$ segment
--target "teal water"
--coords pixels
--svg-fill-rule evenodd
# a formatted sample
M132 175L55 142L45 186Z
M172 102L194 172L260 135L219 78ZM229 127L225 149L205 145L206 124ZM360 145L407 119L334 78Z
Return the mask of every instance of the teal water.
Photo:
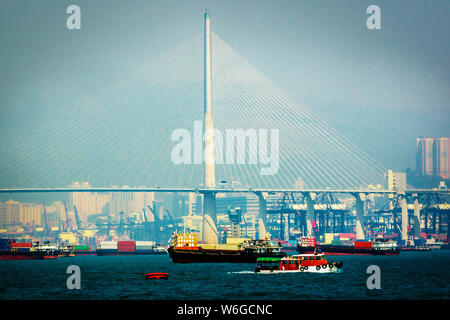
M173 264L168 255L142 256L81 256L51 260L19 261L0 261L0 299L167 299L338 299L450 299L450 250L437 250L428 252L403 252L398 256L328 256L328 261L344 261L344 267L341 273L322 274L306 273L282 274L253 274L254 264ZM381 270L381 290L367 290L366 282L369 275L366 271L369 265L378 265ZM70 275L65 272L69 265L78 265L81 270L81 290L69 290L65 284ZM145 280L145 274L151 272L169 272L169 280Z

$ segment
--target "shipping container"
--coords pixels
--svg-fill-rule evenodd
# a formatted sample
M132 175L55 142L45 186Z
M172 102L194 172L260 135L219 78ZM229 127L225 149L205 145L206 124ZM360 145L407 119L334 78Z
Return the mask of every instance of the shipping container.
M372 247L372 243L371 242L359 241L355 241L354 243L354 247L357 248L368 248L368 249Z
M152 250L154 246L136 246L136 251L141 250Z
M100 243L100 248L103 249L116 249L116 251L118 247L118 243L115 241L103 241L101 242Z
M331 243L331 242L333 239L333 233L325 233L325 243L327 244Z
M119 241L117 245L118 245L117 247L118 251L123 252L131 252L136 250L135 241Z
M156 245L156 242L154 241L136 241L135 243L136 247L145 246L150 246L152 247Z
M104 240L106 241L102 241L99 243L106 244L117 244L117 241L112 241L114 240L110 241L108 241Z
M12 243L11 239L0 239L0 249L1 251L5 251L9 250L10 246L11 248L11 243Z
M91 247L87 245L75 245L74 248L74 250L86 251L90 251L91 249Z
M30 243L12 243L11 246L13 248L29 248L33 245Z
M119 246L117 247L135 247L135 242L133 241L118 241L117 245Z
M356 238L356 234L352 233L341 233L340 236L340 238L347 238L351 239Z

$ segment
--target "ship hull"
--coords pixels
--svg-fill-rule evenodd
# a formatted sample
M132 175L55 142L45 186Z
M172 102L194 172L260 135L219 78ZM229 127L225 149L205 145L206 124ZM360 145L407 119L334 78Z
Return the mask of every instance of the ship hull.
M264 274L268 274L289 273L297 273L301 272L314 273L332 273L341 272L341 268L325 268L327 269L322 268L318 269L314 267L309 267L308 269L304 269L286 270L268 269L255 271L255 273Z
M419 251L424 252L432 250L430 249L432 248L424 247L402 247L401 250L404 251L416 251L414 252Z
M74 251L75 255L75 256L84 255L97 255L97 252L95 251Z
M258 253L250 251L240 250L228 250L206 249L199 248L191 249L176 249L172 247L169 247L168 252L174 264L175 263L255 263L258 257L268 257L281 258L286 256L286 254L281 252L277 253Z
M324 254L329 255L397 255L400 253L400 249L383 250L379 250L371 248L356 248L352 246L328 245L322 245L318 247ZM315 248L311 246L309 247L298 246L297 251L301 254L309 254L315 252Z
M58 255L47 255L46 253L33 251L34 252L21 252L7 251L3 251L5 252L0 252L0 260L24 260L45 259L53 259L58 257Z
M156 255L167 254L167 252L155 251L109 251L111 250L106 251L98 250L96 253L96 255L101 256L109 256L128 255Z

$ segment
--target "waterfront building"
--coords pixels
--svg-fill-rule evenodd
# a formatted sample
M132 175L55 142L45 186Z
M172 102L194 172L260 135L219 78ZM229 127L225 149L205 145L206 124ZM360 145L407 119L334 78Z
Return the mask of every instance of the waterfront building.
M130 211L135 212L140 212L149 205L152 205L155 200L155 193L153 192L133 192L132 194L131 192L132 198L129 210L126 211Z
M392 170L388 170L387 175L387 188L390 190L406 190L407 185L406 180L406 173L404 172L393 172Z
M188 232L195 233L197 234L197 239L202 239L203 233L202 235L203 225L203 216L201 215L190 215L186 216L182 216L184 232Z
M423 176L429 176L433 175L442 177L444 179L449 179L450 175L450 159L449 155L450 147L450 138L446 137L421 137L417 138L416 161L416 172Z
M110 197L111 196L105 193L85 192L73 192L69 194L69 210L73 211L75 205L77 210L79 217L82 222L87 222L88 217L91 215L102 213L103 208L109 201ZM87 182L79 182L77 181L72 183L69 187L74 188L87 188L92 186Z
M10 200L0 204L0 226L4 227L9 226L14 226L18 225L27 226L32 226L41 225L43 208L42 205L38 205L34 203L22 203L18 201Z
M0 203L0 225L3 227L16 225L19 223L20 211L20 202L12 200L9 200L4 203Z

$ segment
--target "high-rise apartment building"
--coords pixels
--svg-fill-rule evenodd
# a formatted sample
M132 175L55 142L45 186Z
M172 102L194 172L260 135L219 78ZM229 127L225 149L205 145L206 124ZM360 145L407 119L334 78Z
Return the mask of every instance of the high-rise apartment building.
M155 201L155 193L153 192L136 192L132 193L132 201L129 208L127 209L131 212L142 212L143 208L147 208L147 205L152 205L153 201Z
M69 196L69 209L73 210L75 205L76 206L78 214L81 220L82 221L86 222L89 215L97 214L102 213L103 208L109 201L111 197L107 194L102 193L86 192L72 192ZM78 181L73 183L70 187L75 188L86 188L91 186L88 182L84 182L80 183Z
M388 170L387 177L387 188L390 190L405 190L407 185L406 182L406 173L402 172L393 172L392 170Z
M4 227L9 226L19 225L26 226L32 226L41 225L43 208L42 205L38 205L34 203L22 203L18 201L9 200L3 203L0 203L0 226Z
M450 147L450 138L443 137L445 138L436 138L434 142L433 150L434 158L434 169L435 175L438 175L445 179L448 179L450 175L450 159L449 155Z
M446 137L435 138L427 137L417 138L416 161L416 171L422 175L430 175L439 176L445 179L449 179L450 175L450 159L449 155L450 145L450 138Z
M4 203L0 203L0 224L2 227L16 225L19 223L20 213L20 202L11 200L9 200Z

